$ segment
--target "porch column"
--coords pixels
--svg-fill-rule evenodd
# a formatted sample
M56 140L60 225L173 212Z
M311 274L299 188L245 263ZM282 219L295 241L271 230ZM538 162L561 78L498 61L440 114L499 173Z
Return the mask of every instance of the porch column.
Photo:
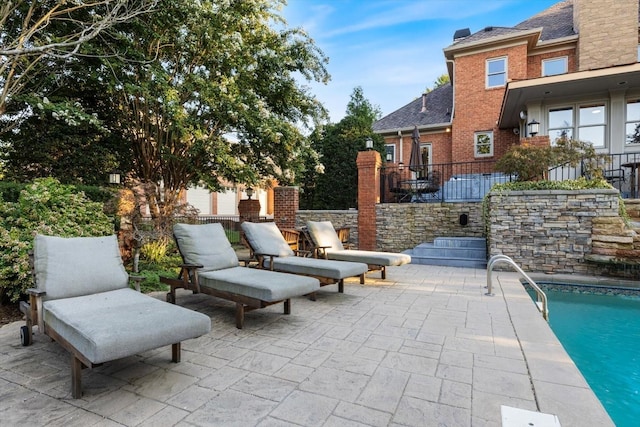
M380 155L377 151L372 150L368 151L360 151L357 156L358 180L358 248L364 250L377 250L376 204L380 202L380 169L382 164Z

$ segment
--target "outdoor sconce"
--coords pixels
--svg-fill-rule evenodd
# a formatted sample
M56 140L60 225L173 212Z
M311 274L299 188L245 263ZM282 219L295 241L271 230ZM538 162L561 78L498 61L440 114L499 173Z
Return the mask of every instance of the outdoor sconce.
M404 168L404 164L401 160L399 163L399 170L401 170L401 172Z
M365 141L365 146L367 150L372 150L373 148L373 140L369 138Z
M247 187L245 191L248 199L251 200L252 197L254 193L254 191L252 187Z
M121 177L120 173L116 172L113 172L109 174L109 184L118 185L121 183Z
M532 121L527 124L528 129L529 131L529 135L533 137L539 133L539 122L537 122L534 118Z

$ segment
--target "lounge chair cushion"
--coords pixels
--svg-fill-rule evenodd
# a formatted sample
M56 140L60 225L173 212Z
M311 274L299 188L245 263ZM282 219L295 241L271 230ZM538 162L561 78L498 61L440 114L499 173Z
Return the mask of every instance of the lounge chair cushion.
M328 259L342 261L363 262L371 265L390 266L400 266L411 262L411 256L407 254L376 251L352 250L345 250L336 233L330 221L308 221L307 225L309 232L317 246L323 247Z
M34 268L37 288L46 292L45 300L68 298L120 289L128 287L128 275L124 268L122 261L116 236L63 238L54 236L36 235L34 242Z
M311 293L317 291L320 287L319 281L315 278L275 272L271 271L236 266L228 269L198 273L200 286L242 295L268 302L279 301Z
M282 257L287 257L294 256L294 252L284 238L276 224L272 222L268 223L259 223L243 222L241 226L248 241L256 254L265 255L272 255Z
M174 236L176 240L184 261L186 264L203 265L202 271L207 271L224 269L232 267L237 267L239 263L237 256L228 239L221 224L217 223L210 224L176 224L173 229Z
M44 320L47 328L52 328L93 363L100 363L129 356L135 354L200 336L209 332L211 327L211 319L203 314L161 301L128 288L116 290L69 298L45 301L43 305Z
M368 271L368 265L360 262L347 262L301 257L275 257L273 260L274 270L296 274L310 275L320 277L325 277L338 280L350 277L362 275ZM270 258L265 259L266 267L270 268Z
M411 256L407 254L357 250L337 250L329 249L325 252L327 253L327 258L331 260L343 261L362 262L372 265L387 266L400 266L411 262Z
M344 247L337 234L331 222L329 221L307 221L307 227L309 232L313 237L314 242L318 247L337 250L344 250Z

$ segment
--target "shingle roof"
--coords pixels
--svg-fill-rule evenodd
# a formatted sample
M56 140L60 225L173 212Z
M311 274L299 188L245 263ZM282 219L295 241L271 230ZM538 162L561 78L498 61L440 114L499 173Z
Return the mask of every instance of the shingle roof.
M433 90L426 94L426 111L422 113L422 96L375 122L373 125L373 131L395 130L399 129L412 128L415 126L422 127L435 124L450 123L453 101L453 89L450 83L447 84Z
M463 46L467 44L506 35L515 34L528 29L542 28L542 33L540 37L540 41L546 41L569 36L574 35L573 24L573 0L565 0L554 5L532 17L520 23L514 27L487 27L453 43L453 45L459 46Z
M575 34L573 27L573 0L567 0L556 4L526 20L515 26L515 28L522 29L543 28L542 33L540 37L540 41L546 41L570 36Z

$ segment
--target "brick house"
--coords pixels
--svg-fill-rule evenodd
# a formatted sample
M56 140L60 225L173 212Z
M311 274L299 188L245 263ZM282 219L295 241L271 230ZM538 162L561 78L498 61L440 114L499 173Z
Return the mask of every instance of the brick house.
M387 148L387 165L410 164L411 134L416 126L420 134L422 161L429 165L499 159L510 147L526 138L537 143L552 143L562 133L583 141L590 141L598 151L612 155L614 169L626 164L626 175L635 178L635 168L628 163L640 162L640 76L638 23L639 19L639 0L564 0L513 27L487 27L474 33L466 29L455 31L452 44L443 49L451 83L425 94L374 123L373 130L384 137ZM528 124L538 122L537 135L532 135Z

